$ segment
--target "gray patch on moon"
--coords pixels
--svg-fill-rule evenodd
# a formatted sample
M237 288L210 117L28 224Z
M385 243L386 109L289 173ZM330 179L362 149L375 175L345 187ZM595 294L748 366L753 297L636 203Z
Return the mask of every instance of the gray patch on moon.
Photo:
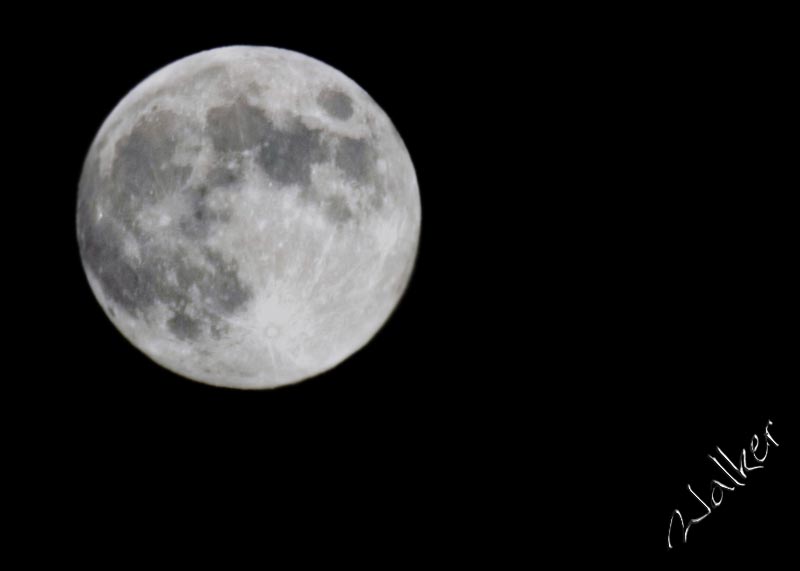
M100 167L99 161L93 153L90 153L84 162L83 168L79 182L79 193L77 205L76 219L79 241L81 240L84 229L92 222L92 216L93 206L96 201L101 182Z
M324 89L318 96L317 101L322 108L331 116L338 119L345 120L349 119L353 114L353 107L351 98L343 92L331 89Z
M106 296L131 316L150 320L150 310L158 303L165 305L174 313L167 323L168 330L179 339L197 339L206 326L211 335L217 337L226 330L220 318L238 311L253 297L253 293L239 278L236 264L225 260L221 254L206 247L199 258L187 255L176 243L158 247L134 222L144 207L158 203L177 191L183 193L188 212L178 222L179 232L193 243L207 237L214 225L229 221L230 213L210 206L208 186L186 187L192 168L172 163L184 123L175 112L155 110L140 117L129 134L117 140L110 178L100 176L98 157L87 158L81 183L82 192L78 207L79 244L84 262L97 278ZM90 204L103 189L110 198L110 211L95 220ZM237 180L238 175L229 169L218 169L210 174L215 187L230 186ZM138 253L134 256L125 251L126 235L135 241ZM205 303L202 308L196 307L190 295L193 289Z
M231 105L211 108L206 115L206 130L216 151L223 153L231 153L254 149L259 149L255 159L256 164L272 179L282 185L298 185L303 189L301 195L307 202L319 204L328 220L335 224L345 223L353 218L354 214L343 196L321 197L312 186L311 175L313 165L323 163L333 157L334 163L349 179L363 185L373 184L376 190L368 202L377 210L383 203L383 186L375 175L377 153L366 139L335 136L324 139L321 130L308 127L297 117L292 118L287 128L277 128L262 109L253 106L240 98ZM342 92L326 90L320 94L319 103L334 115L338 113L341 119L352 114L352 100ZM182 221L182 229L187 237L203 238L207 236L207 218L199 211L196 216ZM239 179L234 171L218 167L208 173L207 182L212 186L233 184ZM212 216L211 221L219 221Z
M288 130L277 130L270 125L269 130L265 132L265 142L256 160L258 165L273 179L284 184L298 184L307 188L311 182L311 168L314 163L321 163L327 160L329 151L328 146L323 143L320 130L307 128L299 119L295 118Z
M327 218L334 223L345 223L353 217L353 213L348 206L345 198L341 196L333 196L326 199L325 213Z
M152 92L145 101L141 101L131 109L131 113L138 113L148 108L153 110L158 108L158 102L165 99L179 97L186 97L193 98L212 88L219 85L228 78L228 70L224 64L210 64L195 71L189 76L184 77L180 80L159 88Z
M182 187L188 179L193 169L189 166L176 165L172 161L178 142L180 126L178 115L168 111L155 111L141 117L129 134L118 141L115 147L115 156L112 170L111 195L115 211L127 219L132 219L143 203L152 204L164 198L169 193Z
M182 83L177 86L178 90L190 91L190 95L204 90L215 84L216 84L229 77L229 72L226 66L222 64L210 64L193 73L190 77L185 79Z
M87 229L81 248L85 262L97 278L106 296L133 317L148 318L148 310L158 302L170 308L175 315L168 324L171 331L182 338L191 338L197 329L189 320L187 308L195 304L189 292L195 288L205 304L196 310L202 320L192 318L197 324L206 322L219 327L221 318L242 309L253 296L252 290L239 279L236 262L227 261L216 251L207 248L203 254L203 262L199 264L187 262L188 257L174 250L161 251L157 248L141 245L141 255L138 261L127 257L122 249L119 234L113 231L110 224L101 222ZM177 283L171 282L168 276L171 272L175 272Z
M139 290L139 275L132 261L125 258L122 246L122 236L109 220L105 219L95 222L84 222L87 216L79 210L79 222L81 229L79 236L79 244L83 261L99 280L107 296L131 315L137 315L142 302L149 304L153 301L147 296L148 292Z
M241 177L241 174L232 169L224 167L216 167L209 171L206 177L207 184L213 187L227 187L233 185L239 181Z
M194 340L198 338L201 334L202 330L199 320L190 317L184 313L180 312L176 312L167 322L167 327L178 339L185 340L189 339Z
M239 309L253 297L253 291L239 280L238 273L238 265L236 260L227 260L218 252L207 247L204 252L205 259L211 267L211 272L204 272L199 283L195 282L200 288L202 296L210 300L212 308L219 308L225 313L232 313Z
M231 218L231 212L225 209L212 207L209 200L209 189L205 185L188 189L186 196L190 212L186 215L182 216L179 222L180 231L186 237L194 240L208 237L216 224L229 222Z
M132 223L132 218L127 210L109 213L98 220L93 219L89 202L81 199L78 206L77 220L79 229L78 238L82 258L87 268L94 274L106 296L131 316L149 320L150 309L159 303L172 310L173 316L167 323L168 328L178 339L196 339L203 326L207 326L211 335L218 338L226 329L220 318L242 310L253 297L252 289L240 280L236 262L226 260L219 252L207 247L203 249L199 258L190 256L175 243L169 248L152 244ZM209 225L225 218L222 214L209 209L205 202L208 191L203 186L189 191L189 204L195 203L197 217L191 221L194 226L182 227L183 231L193 235L206 234ZM83 195L88 198L96 194L98 185L114 188L113 180L97 175L98 166L87 165L82 183ZM126 231L137 238L138 256L134 257L125 252L124 239ZM136 209L149 200L149 194L136 194L138 202L127 203L126 207ZM190 294L193 289L203 301L203 307L197 306ZM174 273L174 281L169 279L169 275ZM187 308L193 309L191 316Z
M373 181L375 165L377 154L370 144L364 139L346 137L340 139L336 150L335 161L336 165L343 170L346 175L354 181L363 184L367 184Z
M313 163L323 163L328 157L328 147L323 142L320 130L308 128L299 118L295 117L287 129L278 129L262 110L247 103L242 99L238 99L233 105L210 108L206 116L206 130L216 151L221 152L239 152L260 147L255 162L274 180L285 185L297 184L307 188L311 181L311 170Z
M253 148L261 143L265 137L272 129L272 124L261 109L250 105L240 98L233 104L209 109L206 115L206 131L210 138L215 149L219 152L239 152Z

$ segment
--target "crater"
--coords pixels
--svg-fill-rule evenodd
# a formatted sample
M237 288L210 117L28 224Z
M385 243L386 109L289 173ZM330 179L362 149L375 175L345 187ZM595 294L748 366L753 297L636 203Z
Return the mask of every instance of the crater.
M318 104L331 116L338 119L345 120L349 119L353 114L353 108L352 99L346 94L340 91L329 89L322 90L317 98Z

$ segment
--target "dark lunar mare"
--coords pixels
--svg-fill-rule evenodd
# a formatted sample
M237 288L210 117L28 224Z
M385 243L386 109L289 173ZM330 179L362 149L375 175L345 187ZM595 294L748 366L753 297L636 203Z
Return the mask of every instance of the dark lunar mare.
M290 117L287 127L281 129L260 109L239 98L234 104L211 108L206 115L206 133L210 138L215 150L221 153L239 153L245 150L256 150L256 164L273 180L284 186L296 185L301 188L300 197L306 201L321 206L326 217L334 224L346 223L355 217L344 196L321 196L313 186L311 176L313 165L323 163L332 158L334 163L352 182L365 187L371 185L376 189L369 203L376 209L383 205L384 185L376 170L377 152L367 139L339 136L306 126L299 116ZM345 94L328 90L320 94L319 101L332 115L347 108L352 114L352 102Z
M365 139L349 138L340 138L336 151L335 162L338 167L342 169L349 178L355 182L366 185L375 181L375 165L377 158L377 153L369 143Z
M344 137L306 126L298 116L291 117L281 129L263 111L240 98L230 105L211 108L202 127L172 111L155 108L143 115L128 134L116 141L113 165L108 176L101 176L96 148L88 155L81 178L77 214L79 248L87 268L96 276L105 294L131 316L148 320L149 309L161 302L173 311L166 325L178 339L195 339L202 335L206 323L212 337L224 334L223 317L241 310L254 296L250 288L240 280L235 262L227 261L219 252L201 246L201 261L195 262L175 243L154 242L137 224L136 218L143 208L156 205L171 193L183 192L189 212L177 221L179 233L191 244L202 244L216 225L228 223L231 213L212 208L208 200L210 189L234 189L241 176L235 169L218 166L209 170L204 185L187 186L193 168L172 162L179 143L206 135L222 158L237 159L242 151L255 150L255 162L270 178L283 185L299 185L302 199L318 205L333 224L346 224L355 217L344 196L323 196L312 186L311 166L331 160L356 185L376 188L368 204L380 209L386 189L376 170L377 152L367 139ZM352 101L343 93L328 91L320 94L318 102L333 116L344 120L352 114ZM126 236L138 244L139 258L127 256L124 246ZM189 293L193 285L199 292L203 305L193 304ZM98 200L109 209L98 221L94 206ZM176 279L171 282L168 277L172 271Z
M197 339L202 333L204 323L208 324L210 335L218 337L225 332L223 317L241 310L253 296L253 292L239 277L235 261L228 261L218 252L206 247L201 248L200 261L196 262L176 243L167 245L152 241L135 222L135 217L145 206L157 204L170 192L184 192L192 209L190 216L180 222L180 229L185 236L199 243L208 233L211 224L226 222L226 214L210 209L206 200L208 191L206 187L184 188L192 168L174 164L172 160L183 126L175 113L159 111L144 116L127 135L117 142L114 162L109 176L101 176L97 155L92 151L87 158L81 178L77 214L78 240L82 258L87 268L98 280L106 296L133 317L148 319L148 310L160 301L174 312L166 326L179 339ZM138 244L139 255L136 259L125 253L124 242L126 234ZM104 195L109 198L108 211L98 220L94 206ZM234 183L235 173L222 172L218 174L220 184ZM197 290L203 305L193 304L189 293L193 286Z
M285 185L296 184L306 188L311 185L311 168L314 163L322 163L328 159L329 150L323 139L321 130L308 128L296 117L291 121L291 125L285 130L278 129L262 110L247 103L241 98L231 105L211 108L206 114L206 131L216 151L223 153L239 153L245 150L259 148L256 158L257 163L272 179Z
M311 168L314 163L324 163L329 157L329 147L323 143L320 130L307 128L299 119L295 118L288 130L283 131L272 128L264 132L265 142L257 157L257 164L273 179L284 184L298 184L307 188L311 183Z
M353 107L351 98L343 92L331 89L323 89L316 100L322 108L331 116L338 119L345 120L349 119L353 114Z
M272 129L272 124L261 109L248 104L240 97L231 105L216 107L209 109L206 115L206 133L210 138L216 151L222 153L236 153L253 148L261 143L264 138L264 133Z

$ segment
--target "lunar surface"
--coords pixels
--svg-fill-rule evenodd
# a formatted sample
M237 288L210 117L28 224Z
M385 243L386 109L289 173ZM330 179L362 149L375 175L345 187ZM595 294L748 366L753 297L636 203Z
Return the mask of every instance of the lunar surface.
M89 150L80 179L77 206L77 233L82 261L91 289L110 320L132 344L165 368L188 378L217 386L260 389L298 382L333 368L365 345L387 321L408 284L416 256L421 218L417 179L408 151L388 117L363 89L343 74L322 62L294 52L274 48L236 46L201 52L168 65L137 85L117 106L103 124Z

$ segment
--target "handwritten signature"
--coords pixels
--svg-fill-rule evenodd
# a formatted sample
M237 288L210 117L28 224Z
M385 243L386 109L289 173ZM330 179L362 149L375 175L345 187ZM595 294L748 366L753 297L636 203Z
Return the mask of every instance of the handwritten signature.
M716 450L727 463L733 473L729 472L717 458L711 455L709 457L724 473L733 485L727 485L717 480L712 480L711 487L710 503L716 508L722 503L724 491L732 491L739 487L744 487L745 483L737 479L734 474L742 480L747 479L747 473L757 469L764 468L763 464L766 459L770 445L780 446L769 433L769 428L773 423L770 419L765 427L763 456L759 458L756 452L759 446L759 440L757 435L752 436L749 447L751 455L754 461L754 465L748 467L745 449L742 449L739 459L739 466L735 465L717 445ZM673 511L670 517L668 533L668 549L672 549L671 537L672 533L672 527L676 514L680 523L683 534L683 542L686 543L691 526L705 519L711 512L712 508L707 504L692 490L691 485L687 485L688 490L700 503L706 511L702 516L690 520L686 526L681 512L677 509ZM714 496L717 491L719 494L718 499Z

